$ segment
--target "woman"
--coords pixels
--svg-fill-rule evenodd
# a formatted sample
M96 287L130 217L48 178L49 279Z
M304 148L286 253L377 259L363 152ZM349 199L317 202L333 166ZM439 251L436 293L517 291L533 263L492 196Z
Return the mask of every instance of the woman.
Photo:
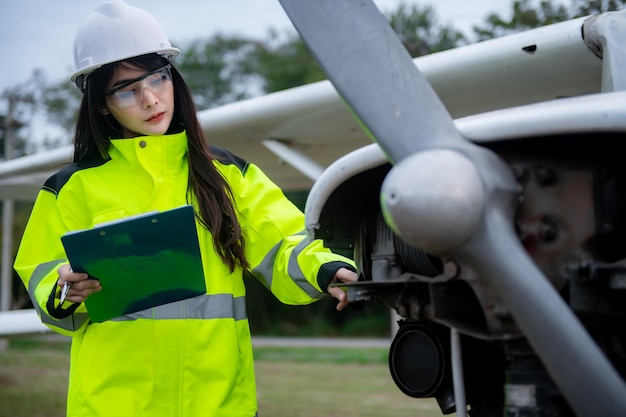
M158 23L150 15L119 0L100 5L77 32L75 43L76 73L71 77L84 93L75 132L74 163L49 178L38 196L14 263L43 322L59 333L72 337L71 361L67 416L206 416L255 417L257 410L251 341L245 309L244 276L249 274L259 279L285 304L308 304L329 293L339 300L338 310L348 305L344 291L328 285L336 281L356 281L352 261L326 251L321 242L308 239L303 233L303 215L257 167L224 150L206 145L190 92L170 60L177 55ZM190 203L195 208L207 294L97 323L91 322L83 301L102 287L100 283L70 269L59 237L69 231L90 228L100 223L155 210L163 211ZM71 283L65 300L61 304L60 295L64 283Z

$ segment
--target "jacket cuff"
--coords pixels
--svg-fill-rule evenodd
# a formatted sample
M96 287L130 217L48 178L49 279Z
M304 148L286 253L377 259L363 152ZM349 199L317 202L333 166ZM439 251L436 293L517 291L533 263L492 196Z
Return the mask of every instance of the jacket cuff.
M320 288L324 293L328 293L327 288L335 273L341 268L345 268L354 272L357 270L351 265L347 263L340 261L334 261L323 264L320 268L318 272L317 278L317 282Z
M51 293L47 301L46 306L49 315L54 318L60 320L70 316L74 313L80 304L81 303L73 303L66 309L63 308L61 304L55 305L56 304L55 300L57 291L57 285L55 284Z

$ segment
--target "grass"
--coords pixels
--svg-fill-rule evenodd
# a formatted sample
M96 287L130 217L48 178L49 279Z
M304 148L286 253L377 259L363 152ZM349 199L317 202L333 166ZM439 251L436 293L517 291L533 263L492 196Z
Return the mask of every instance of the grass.
M0 417L7 417L11 416L20 417L60 417L65 415L64 411L66 402L66 390L68 378L69 352L69 343L50 342L44 343L33 340L12 341L9 350L0 351Z
M327 417L331 416L354 417L433 417L442 415L435 401L431 399L413 399L402 394L391 379L387 364L387 348L266 347L255 347L259 410L259 417ZM9 349L0 352L0 417L65 417L65 401L69 360L69 343L36 339L12 339Z

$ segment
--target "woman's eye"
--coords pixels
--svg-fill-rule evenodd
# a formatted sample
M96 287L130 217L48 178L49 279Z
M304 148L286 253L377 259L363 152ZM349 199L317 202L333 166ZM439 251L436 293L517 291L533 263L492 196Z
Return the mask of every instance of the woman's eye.
M133 98L135 95L135 89L124 89L116 92L115 94L119 100L120 99L125 100Z
M150 78L149 83L150 86L153 87L158 87L162 84L164 80L164 76L158 75L157 74L154 78Z

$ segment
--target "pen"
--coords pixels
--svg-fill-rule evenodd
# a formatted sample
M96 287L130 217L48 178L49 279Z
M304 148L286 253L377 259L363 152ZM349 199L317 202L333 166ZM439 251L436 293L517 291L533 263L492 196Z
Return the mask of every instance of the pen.
M61 292L60 299L60 304L63 304L70 289L71 285L71 283L67 282L65 282Z

